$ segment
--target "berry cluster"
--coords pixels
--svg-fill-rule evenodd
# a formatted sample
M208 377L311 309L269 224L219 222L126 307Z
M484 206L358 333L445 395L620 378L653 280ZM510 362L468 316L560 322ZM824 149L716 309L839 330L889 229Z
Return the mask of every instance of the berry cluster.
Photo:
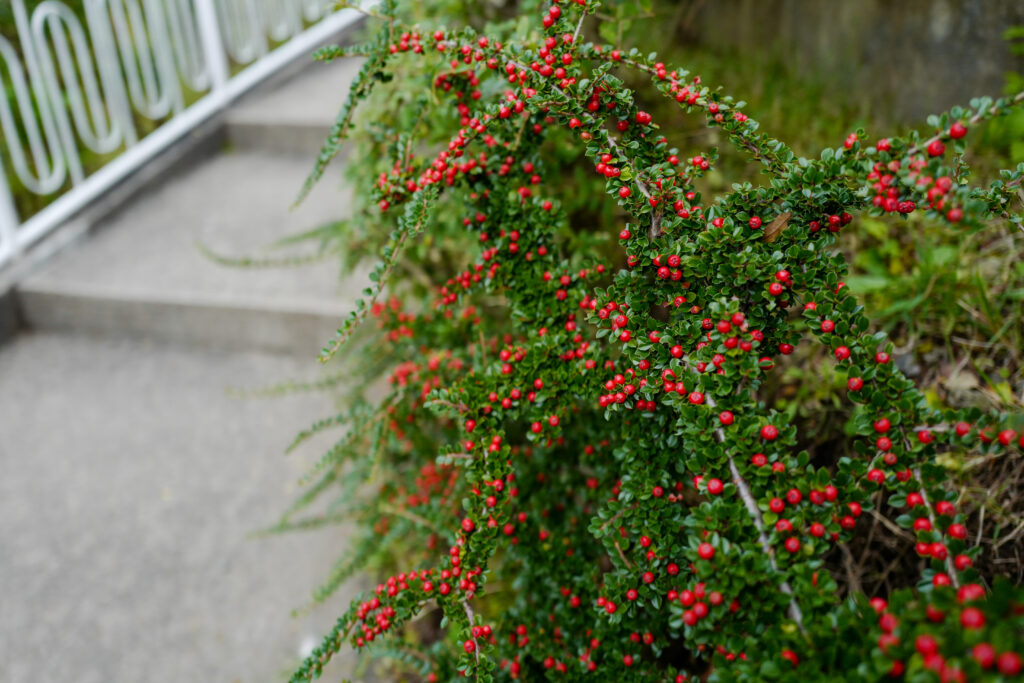
M392 64L429 74L437 100L455 101L430 119L438 150L415 154L419 120L392 136L389 163L374 185L377 219L394 225L368 295L323 354L332 357L368 312L380 321L382 341L367 352L390 366L389 392L378 408L362 406L347 440L318 466L320 491L345 477L350 461L369 460L382 483L360 515L372 530L361 547L380 553L397 544L403 569L350 609L292 680L312 680L346 638L358 648L388 653L381 639L426 610L440 609L452 638L407 648L429 680L840 680L978 680L1017 676L1024 647L1024 593L1008 583L979 575L959 500L939 457L957 450L1016 457L1024 445L1019 416L935 409L898 368L886 336L876 332L843 278L847 264L833 246L857 215L922 212L968 230L1006 212L1024 167L987 189L972 187L959 159L968 129L1024 100L981 100L936 119L937 135L886 139L864 147L860 130L816 159L801 159L702 79L632 51L584 42L583 21L597 9L593 0L547 3L527 37L503 43L475 32L403 27L389 1L380 9L389 19L374 42L355 50L367 61L311 180L317 179L351 126L351 108ZM843 448L830 460L810 457L805 427L774 407L771 379L802 344L820 343L842 384L835 397L849 412ZM681 150L616 73L637 72L684 114L696 115L761 166L769 181L705 198L701 178L717 162L716 150ZM407 289L385 305L374 303L392 274L410 243L425 230L457 243L457 266L438 277L425 307ZM606 194L623 219L614 225L572 226L550 145L582 152ZM914 569L866 594L847 569L852 546L886 534L888 553ZM354 52L327 49L325 59Z

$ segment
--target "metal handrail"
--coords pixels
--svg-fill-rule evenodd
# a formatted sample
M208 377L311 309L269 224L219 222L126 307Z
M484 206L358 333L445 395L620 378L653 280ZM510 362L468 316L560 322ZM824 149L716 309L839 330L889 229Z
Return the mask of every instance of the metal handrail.
M360 18L355 10L330 11L335 0L85 0L85 23L61 1L45 0L29 15L24 0L12 0L19 48L0 35L0 132L8 156L0 165L0 269L36 241L255 85ZM23 222L19 217L4 166L9 166L22 186L32 194L57 197L41 211ZM92 174L84 173L81 151L118 155ZM165 122L141 138L135 125L136 116ZM202 96L186 107L186 89ZM230 62L246 67L231 76Z

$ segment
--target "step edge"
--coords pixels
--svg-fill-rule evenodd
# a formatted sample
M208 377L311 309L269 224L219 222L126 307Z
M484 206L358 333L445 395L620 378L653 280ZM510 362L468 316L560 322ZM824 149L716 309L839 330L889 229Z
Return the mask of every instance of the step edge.
M332 316L343 315L349 310L345 300L329 301L317 299L288 297L276 298L253 298L210 294L205 292L170 293L142 288L125 289L121 287L90 284L72 284L48 282L39 277L31 277L13 288L15 298L26 296L58 296L77 299L94 299L106 302L122 302L132 304L143 304L185 306L192 306L200 308L232 308L248 312L289 313Z

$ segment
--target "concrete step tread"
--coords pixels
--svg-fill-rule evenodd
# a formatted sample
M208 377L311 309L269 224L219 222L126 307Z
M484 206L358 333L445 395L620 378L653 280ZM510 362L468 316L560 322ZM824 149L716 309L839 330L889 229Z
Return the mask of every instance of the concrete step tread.
M37 329L74 330L153 337L225 348L244 348L243 341L253 347L286 352L289 345L298 345L297 352L307 354L328 339L369 282L365 271L344 280L339 278L338 256L331 255L313 263L277 268L224 266L203 254L198 244L224 256L279 256L315 253L317 243L293 245L285 249L268 249L276 241L350 215L351 191L341 183L338 171L330 172L297 210L288 209L313 163L305 156L248 152L219 155L143 194L118 211L84 239L49 260L16 287L26 323ZM234 331L229 323L249 320ZM153 326L153 335L146 335L147 325ZM306 321L296 328L296 316Z
M225 125L228 140L236 149L259 150L274 152L305 152L312 160L322 147L339 111L345 102L350 85L363 60L359 59L344 59L333 63L309 65L304 71L288 79L269 92L258 92L231 108L227 115Z
M259 400L239 400L227 396L227 387L259 387L283 379L312 379L320 372L317 362L262 354L187 350L132 341L24 333L0 348L0 508L0 605L0 678L9 683L73 680L82 683L179 683L183 681L237 681L245 683L285 679L307 649L325 634L359 586L350 583L327 605L295 620L289 612L303 605L343 551L350 528L339 527L254 540L247 535L272 523L300 491L296 481L339 434L333 433L287 457L282 451L297 431L332 410L328 397L310 394ZM334 681L354 673L354 656L345 650L326 677Z
M270 300L246 294L207 292L170 292L162 289L141 287L126 291L118 286L55 282L39 282L24 288L22 294L43 294L84 299L97 299L135 303L151 303L155 305L180 306L201 306L259 311L270 311L336 317L345 313L352 308L341 300L296 296L278 296Z
M349 87L364 60L360 58L347 58L328 63L314 63L295 76L288 79L269 92L255 92L232 107L227 114L228 125L237 122L286 125L295 123L313 125L330 126L345 101Z
M203 255L198 245L205 245L215 253L231 256L263 255L268 256L315 252L317 244L298 245L288 250L267 248L279 239L349 216L351 192L340 185L338 172L330 173L296 211L289 208L312 165L312 159L255 153L221 154L143 194L103 222L88 238L61 253L23 281L20 288L83 286L106 287L129 293L139 288L155 292L243 296L268 299L297 297L330 302L347 293L345 284L339 282L337 262L333 259L297 267L273 268L241 268L224 266Z

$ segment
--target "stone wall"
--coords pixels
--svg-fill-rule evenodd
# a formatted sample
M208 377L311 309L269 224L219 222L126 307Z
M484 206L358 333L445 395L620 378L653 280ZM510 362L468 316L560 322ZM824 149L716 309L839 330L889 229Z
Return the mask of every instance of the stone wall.
M1024 0L704 0L692 26L698 41L732 47L752 60L775 55L792 62L799 73L829 81L838 96L869 98L874 112L888 118L913 121L979 95L1002 95L1006 71L1024 72L1024 56L1014 56L1002 33L1011 26L1024 26Z

